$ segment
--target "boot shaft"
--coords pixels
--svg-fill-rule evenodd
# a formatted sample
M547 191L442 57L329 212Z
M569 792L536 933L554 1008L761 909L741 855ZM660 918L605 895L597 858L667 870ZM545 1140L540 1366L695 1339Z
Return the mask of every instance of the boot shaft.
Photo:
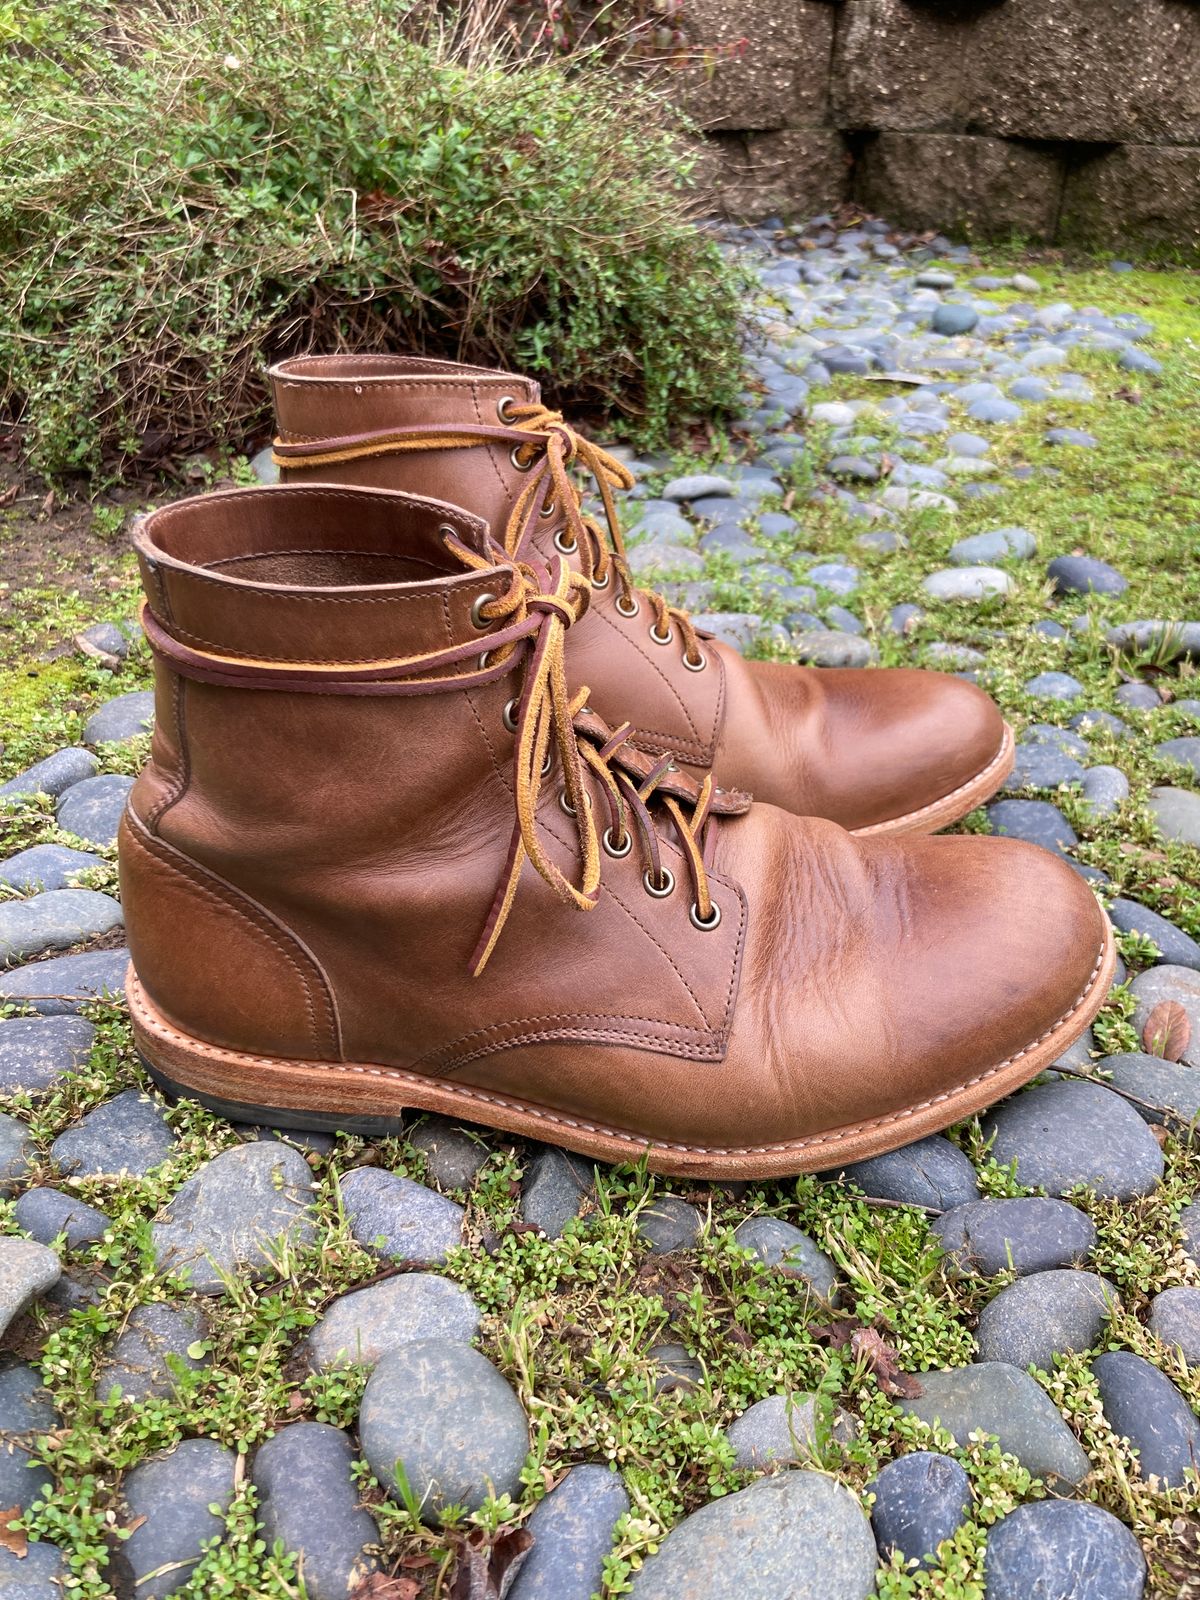
M689 921L689 863L675 838L658 839L661 860L678 889L660 900L645 890L640 851L602 856L605 882L593 910L565 903L528 863L519 873L505 925L480 977L470 973L513 854L518 791L514 723L539 636L528 631L505 662L498 644L514 626L485 612L520 579L512 564L485 558L488 536L481 522L451 507L371 490L283 487L210 496L153 513L136 535L156 664L158 713L151 762L137 783L121 844L132 959L150 999L177 1025L232 1048L296 1055L431 1069L526 1038L627 1040L694 1059L717 1059L723 1051L745 915L736 886L719 891L731 915L707 934ZM545 782L535 800L536 830L549 861L574 885L581 881L579 828L563 804L567 775L559 754L547 751ZM473 572L447 552L447 535L485 565ZM530 613L554 623L553 595ZM595 816L607 800L589 777ZM432 661L399 675L397 662ZM681 774L676 791L695 797Z

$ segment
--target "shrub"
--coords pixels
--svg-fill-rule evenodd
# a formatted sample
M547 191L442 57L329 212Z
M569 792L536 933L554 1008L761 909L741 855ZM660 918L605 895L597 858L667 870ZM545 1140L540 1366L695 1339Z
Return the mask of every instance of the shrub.
M620 413L630 438L659 440L674 420L728 404L738 385L736 279L711 240L691 224L682 192L691 168L686 143L653 88L592 58L581 61L517 60L498 46L452 44L444 30L402 31L394 0L51 0L36 13L0 8L11 44L0 99L0 404L22 424L29 462L49 474L116 466L221 440L240 446L265 424L264 362L305 349L392 348L516 366L542 377L551 396Z

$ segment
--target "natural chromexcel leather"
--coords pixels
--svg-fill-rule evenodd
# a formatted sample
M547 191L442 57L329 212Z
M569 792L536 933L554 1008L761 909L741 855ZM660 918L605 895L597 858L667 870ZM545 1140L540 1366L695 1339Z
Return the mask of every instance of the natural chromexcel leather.
M658 1169L731 1176L805 1170L892 1147L941 1126L1023 1081L1082 1030L1102 999L1111 965L1105 921L1089 888L1059 859L1016 841L973 837L855 838L829 820L805 819L723 788L697 831L718 922L705 931L689 915L696 869L669 804L692 813L703 785L666 767L646 806L672 893L648 893L640 851L602 856L599 887L589 910L565 902L527 863L487 964L476 978L470 968L513 847L515 804L513 716L550 619L573 632L561 561L519 571L498 552L481 520L452 506L366 488L295 485L210 495L153 511L134 534L156 656L156 720L150 761L133 789L119 847L138 1043L151 1063L187 1088L191 1061L219 1074L223 1100L278 1110L269 1087L292 1064L311 1069L302 1109L337 1126L343 1083L370 1078L381 1104L438 1105L432 1091L458 1094L461 1114L607 1156L650 1150ZM552 745L533 820L556 866L579 875L579 823L562 809L563 760ZM536 626L500 666L487 598L527 583ZM579 711L577 738L595 751L613 744L599 716ZM608 802L598 772L582 766L593 818ZM396 662L436 661L414 693Z
M631 717L642 749L673 754L697 770L715 769L725 781L797 814L827 817L855 831L928 831L964 814L998 788L1011 764L1011 744L997 707L978 687L952 676L916 670L817 669L746 659L712 638L703 641L704 671L689 671L679 633L663 645L647 602L633 618L621 614L616 584L596 593L588 614L570 635L572 676L591 685L596 709L610 721ZM405 490L457 503L501 529L527 480L503 424L513 405L536 404L539 388L531 380L501 371L399 356L296 357L271 369L280 440L285 449L391 428L476 425L501 434L469 448L415 450L304 465L283 461L284 481L330 481ZM565 528L563 506L555 503L546 517L534 516L529 543L547 557Z

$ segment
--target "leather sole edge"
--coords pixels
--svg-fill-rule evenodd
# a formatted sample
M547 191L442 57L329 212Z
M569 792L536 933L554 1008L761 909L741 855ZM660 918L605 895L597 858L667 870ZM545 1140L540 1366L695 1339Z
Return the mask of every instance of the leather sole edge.
M536 1104L369 1064L290 1061L233 1052L183 1034L158 1013L143 992L131 965L125 986L138 1048L154 1080L171 1093L193 1098L235 1121L379 1135L400 1132L404 1112L432 1112L522 1137L557 1144L595 1160L613 1163L647 1162L649 1170L669 1176L720 1179L764 1179L832 1169L898 1148L974 1114L1036 1077L1079 1037L1103 1004L1115 970L1116 952L1112 931L1106 924L1101 948L1085 988L1067 1013L1019 1052L943 1094L882 1118L781 1144L739 1147L707 1147L650 1141L631 1132L589 1123Z
M924 806L885 821L848 831L857 837L934 833L957 821L995 794L1012 771L1015 760L1015 740L1012 728L1006 722L999 750L986 766L950 793Z

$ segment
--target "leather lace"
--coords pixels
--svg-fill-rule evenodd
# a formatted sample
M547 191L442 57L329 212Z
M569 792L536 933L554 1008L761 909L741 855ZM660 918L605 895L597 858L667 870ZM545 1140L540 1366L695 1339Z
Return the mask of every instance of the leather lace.
M655 638L666 643L674 624L680 629L686 662L696 669L705 663L697 631L685 609L670 604L662 594L635 586L613 495L615 489L631 490L636 480L621 462L573 428L561 414L538 403L520 404L508 401L502 424L464 423L379 430L320 441L292 443L275 439L272 458L280 468L318 468L409 451L466 448L491 440L510 444L512 463L531 478L513 504L504 532L504 547L507 557L515 560L538 517L550 517L560 506L574 542L560 546L569 555L578 551L582 572L595 587L604 589L614 576L626 615L643 600L653 609ZM583 509L581 493L568 470L577 463L593 480L604 510L605 527Z
M565 632L588 608L591 582L556 555L548 567L535 559L497 566L506 557L493 545L494 557L479 555L446 532L444 543L468 568L509 578L505 592L478 602L479 618L496 625L486 636L488 649L480 656L478 638L419 655L353 663L274 661L199 649L175 639L143 600L140 616L151 647L172 670L185 677L222 686L326 694L393 695L440 693L486 685L510 673L518 651L527 656L521 692L508 706L515 732L513 763L516 818L501 879L470 964L473 976L482 973L508 919L526 858L562 901L588 911L599 902L602 839L584 774L594 776L606 815L605 849L624 856L630 842L638 843L648 889L661 894L669 881L649 803L654 796L667 813L685 857L694 893L692 920L699 926L715 926L719 918L710 893L702 840L715 799L711 774L699 784L679 772L668 755L655 761L630 747L631 723L612 729L587 706L587 688L569 692L565 671ZM561 807L574 824L579 853L577 881L562 872L547 852L537 814L554 747L562 773ZM717 790L723 811L745 810L746 797Z

